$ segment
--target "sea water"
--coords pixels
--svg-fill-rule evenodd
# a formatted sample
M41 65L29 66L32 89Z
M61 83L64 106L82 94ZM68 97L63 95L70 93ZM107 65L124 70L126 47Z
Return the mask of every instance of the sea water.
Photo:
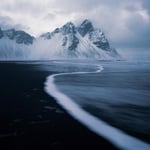
M47 93L54 97L57 102L68 111L68 113L94 132L108 140L121 149L134 150L143 150L150 149L150 126L149 128L150 117L150 62L146 61L141 62L135 61L80 61L54 61L53 63L61 68L62 72L49 76L45 84L45 89Z

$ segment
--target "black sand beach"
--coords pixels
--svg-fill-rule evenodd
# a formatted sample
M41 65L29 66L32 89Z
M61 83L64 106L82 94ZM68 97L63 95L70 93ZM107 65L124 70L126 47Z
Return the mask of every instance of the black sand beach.
M39 149L44 150L63 149L67 150L84 148L85 149L107 149L112 150L117 149L108 142L93 133L87 129L82 125L71 117L57 104L53 98L47 95L44 91L44 83L47 76L53 73L49 71L44 71L37 68L38 64L18 64L11 62L6 62L8 63L0 62L0 68L1 72L0 73L0 150L7 150L14 149L12 150Z

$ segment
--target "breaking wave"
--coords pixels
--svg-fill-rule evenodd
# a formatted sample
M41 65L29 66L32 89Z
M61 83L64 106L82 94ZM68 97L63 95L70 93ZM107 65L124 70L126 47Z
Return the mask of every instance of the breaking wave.
M103 69L103 67L99 65L95 71L91 72L80 72L62 73L50 75L47 79L45 83L45 90L50 96L54 97L58 104L59 104L73 117L79 121L92 131L99 135L100 136L104 137L105 139L109 141L117 147L124 150L148 150L150 149L150 145L140 140L125 133L121 130L111 126L107 123L94 116L80 107L80 105L76 104L73 99L72 99L60 91L58 89L55 83L55 78L62 76L80 74L91 74L100 73Z

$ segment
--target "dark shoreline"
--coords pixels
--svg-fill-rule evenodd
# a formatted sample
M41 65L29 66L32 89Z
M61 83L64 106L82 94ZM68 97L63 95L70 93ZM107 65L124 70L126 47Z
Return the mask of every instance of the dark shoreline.
M47 76L53 73L53 72L37 69L39 64L16 64L12 62L0 62L0 67L1 71L0 76L0 92L1 90L0 99L0 150L13 149L13 150L36 149L48 150L55 149L78 149L82 148L91 149L107 149L112 150L116 149L113 145L93 133L87 129L77 121L71 117L57 104L53 98L47 95L44 91L44 83Z

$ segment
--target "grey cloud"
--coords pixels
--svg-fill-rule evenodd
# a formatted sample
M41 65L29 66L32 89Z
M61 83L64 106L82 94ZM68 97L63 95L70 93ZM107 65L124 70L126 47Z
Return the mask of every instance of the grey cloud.
M11 18L7 16L0 16L0 27L5 29L6 28L10 28L10 26L13 22Z
M76 22L80 22L83 18L88 18L93 21L96 25L97 27L101 27L108 36L112 42L113 43L120 46L120 45L133 46L137 46L137 43L145 46L149 46L150 45L148 39L150 39L150 33L149 35L150 29L149 30L150 25L150 21L146 22L141 14L139 14L139 11L149 8L143 6L150 2L147 0L122 0L124 1L116 0L91 0L93 1L87 0L81 0L83 1L78 0L74 1L64 0L60 7L58 8L65 9L70 13L78 12L80 15L75 19L80 20ZM54 6L58 5L58 0L56 0L54 4L56 4Z
M1 13L5 16L11 17L13 19L4 19L0 18L0 24L4 26L8 26L8 24L14 24L13 21L12 20L16 20L15 24L24 24L30 26L34 32L40 32L44 31L48 28L54 28L54 26L60 26L67 21L75 21L78 25L82 20L86 18L90 19L94 23L96 27L100 27L106 34L112 43L112 44L120 46L120 45L125 46L138 46L138 44L142 46L149 46L150 32L150 0L82 0L78 0L74 1L70 0L29 0L31 1L23 0L12 0L9 2L5 0L1 0L0 7Z
M142 3L143 7L146 8L150 15L150 0L143 0Z
M13 21L10 17L6 16L0 16L0 27L4 30L14 28L18 30L26 30L29 28L27 26L20 24L15 24L15 22L13 22Z
M56 19L57 16L58 15L52 12L50 12L44 16L43 19L49 21L51 20L52 22L55 18Z
M3 11L11 13L19 13L23 15L27 15L28 14L32 16L37 16L41 14L41 12L44 12L45 11L47 7L46 3L44 3L44 0L42 4L40 1L40 3L34 0L29 1L23 0L12 0L12 2L10 3L2 2L5 0L0 0L2 1L0 5L1 12L2 11Z
M61 2L61 6L60 4L59 8L66 9L66 10L71 12L78 11L88 11L86 10L90 11L92 9L97 8L97 6L102 5L108 5L108 4L112 6L114 6L115 2L118 4L120 3L120 0L113 0L115 1L109 0L81 0L83 1L79 0L74 1L68 0L64 0ZM57 0L56 0L53 2L53 6L56 7L57 7L59 2L61 1Z

